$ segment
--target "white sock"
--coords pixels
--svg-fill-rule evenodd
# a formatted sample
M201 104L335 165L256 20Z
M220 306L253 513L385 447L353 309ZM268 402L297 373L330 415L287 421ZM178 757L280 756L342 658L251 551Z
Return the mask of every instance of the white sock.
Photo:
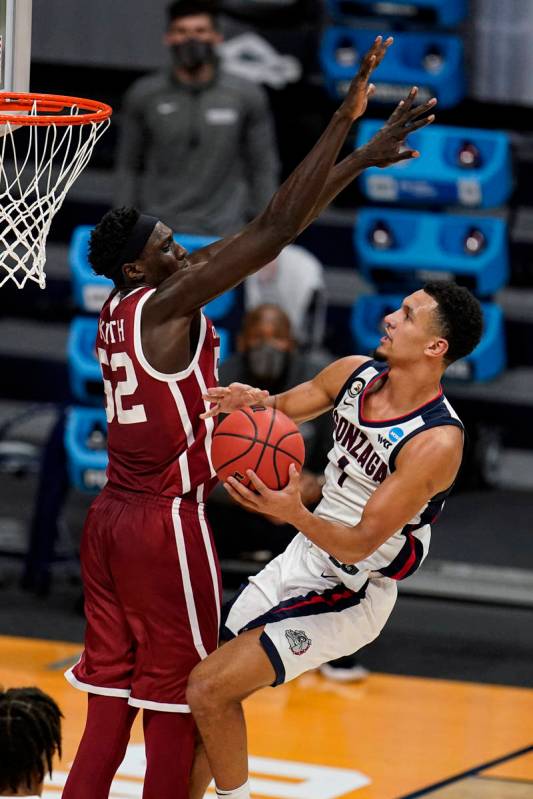
M224 797L227 799L251 799L250 790L250 785L248 779L246 783L238 788L229 791L220 789L216 786L216 793L217 797Z

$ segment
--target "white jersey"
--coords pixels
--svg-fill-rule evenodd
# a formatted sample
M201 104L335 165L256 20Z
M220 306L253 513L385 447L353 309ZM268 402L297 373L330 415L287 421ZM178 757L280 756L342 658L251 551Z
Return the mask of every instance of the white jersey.
M394 471L396 458L402 447L418 433L436 426L455 425L463 429L462 423L441 390L434 399L405 416L391 420L371 421L364 417L364 398L386 379L388 368L386 363L369 360L356 370L348 379L337 396L333 411L335 426L333 448L329 451L322 500L314 512L323 518L352 526L359 522L366 504L377 487ZM384 576L399 580L409 576L420 566L428 552L431 534L431 523L437 519L452 486L434 497L403 528L398 530L368 558L356 564L341 564L335 558L320 550L328 560L328 571L333 571L345 585L357 590L369 576Z

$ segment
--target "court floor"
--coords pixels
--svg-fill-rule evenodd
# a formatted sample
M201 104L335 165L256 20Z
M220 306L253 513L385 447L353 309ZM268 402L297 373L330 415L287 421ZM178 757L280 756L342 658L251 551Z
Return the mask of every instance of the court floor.
M253 795L273 799L413 799L427 795L435 799L533 799L533 689L376 674L360 685L337 685L312 672L289 685L262 691L245 704L249 730ZM80 647L75 644L0 636L0 684L4 687L36 684L57 699L64 713L64 754L44 792L45 799L58 799L83 726L86 698L63 679L62 671L78 659ZM141 730L137 720L128 752L113 787L112 799L140 797L144 762Z

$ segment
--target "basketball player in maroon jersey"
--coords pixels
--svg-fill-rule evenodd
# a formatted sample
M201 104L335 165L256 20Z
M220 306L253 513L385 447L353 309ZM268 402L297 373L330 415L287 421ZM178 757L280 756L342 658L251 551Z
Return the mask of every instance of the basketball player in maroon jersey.
M370 142L335 165L336 158L354 121L364 113L372 89L367 80L392 43L378 38L365 57L345 99L313 149L275 194L266 209L239 233L190 255L174 241L172 231L161 221L126 208L108 212L93 232L89 258L95 271L112 279L116 285L100 314L96 347L105 385L109 456L108 483L89 511L82 539L81 556L87 626L82 659L65 675L74 686L88 693L88 712L85 730L63 794L64 799L103 799L108 796L112 779L124 756L134 718L142 707L147 763L143 799L201 798L209 771L200 757L191 775L195 730L185 695L188 676L193 667L217 647L220 612L220 575L203 504L215 478L209 455L214 422L201 416L209 406L201 397L216 384L219 342L213 325L203 315L200 308L275 258L362 170L372 165L385 166L419 155L403 146L407 134L432 122L434 99L414 109L415 88Z

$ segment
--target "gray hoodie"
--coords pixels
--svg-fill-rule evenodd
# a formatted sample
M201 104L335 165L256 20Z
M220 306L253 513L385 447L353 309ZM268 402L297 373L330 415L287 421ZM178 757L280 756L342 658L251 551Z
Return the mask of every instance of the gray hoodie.
M178 232L218 236L235 232L264 208L277 187L278 161L272 123L265 93L260 87L246 80L229 74L218 68L213 81L193 87L180 82L168 71L147 76L136 82L127 93L122 113L122 133L119 146L114 200L116 205L132 205L159 218Z

